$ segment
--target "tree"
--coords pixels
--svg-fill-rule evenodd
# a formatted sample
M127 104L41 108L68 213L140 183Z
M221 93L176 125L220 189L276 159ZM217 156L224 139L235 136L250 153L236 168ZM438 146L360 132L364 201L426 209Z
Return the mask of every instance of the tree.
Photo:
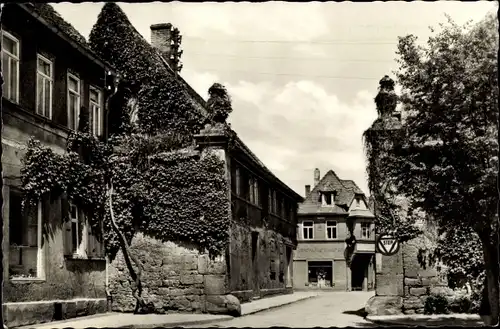
M403 127L406 136L400 146L395 150L399 162L392 169L394 177L401 182L397 189L408 197L413 207L420 207L437 222L442 232L452 232L458 229L463 232L474 231L481 242L486 278L486 289L492 324L498 322L499 308L499 250L497 173L498 167L498 66L497 62L498 36L496 18L492 14L476 25L460 27L448 17L448 24L441 24L442 30L429 39L426 47L417 45L415 35L400 37L398 46L399 64L397 79L402 88L401 100L407 116Z

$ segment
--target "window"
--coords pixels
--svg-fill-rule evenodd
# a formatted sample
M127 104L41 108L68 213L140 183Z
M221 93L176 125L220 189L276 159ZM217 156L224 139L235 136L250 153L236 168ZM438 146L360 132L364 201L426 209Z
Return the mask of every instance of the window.
M356 208L360 208L360 199L358 198L356 198Z
M78 129L78 125L80 110L80 80L75 76L71 74L68 74L67 82L68 112L68 127L71 129L76 130Z
M312 221L306 221L308 222L303 222L303 239L313 239L313 229L314 225Z
M240 169L238 168L236 168L236 195L240 196L241 194L241 178Z
M327 221L326 223L326 227L327 239L336 239L337 237L337 222L335 221Z
M272 213L273 212L272 207L272 190L270 189L268 189L268 209L269 213Z
M322 204L325 206L333 206L334 204L334 194L330 192L326 192L322 194Z
M273 200L273 206L272 211L275 215L277 212L277 195L275 190L273 190L273 197L272 202Z
M37 55L37 82L36 86L37 90L36 107L36 113L45 117L51 119L52 115L52 101L53 79L53 65L51 61L41 55Z
M366 222L362 222L361 225L361 237L364 239L369 239L370 237L370 223Z
M254 179L254 194L255 204L260 206L260 200L259 187L258 180L256 179Z
M98 136L102 136L102 108L101 91L94 87L90 87L90 107L92 118L92 131L93 135Z
M82 259L95 258L102 259L104 256L104 250L102 242L102 222L100 228L95 226L91 227L87 218L77 205L72 204L64 195L61 201L62 213L66 214L64 218L63 233L63 243L64 255L65 257Z
M19 103L19 65L20 61L19 50L19 40L14 37L10 34L2 30L2 71L4 79L3 92L4 97L14 102Z
M9 257L9 276L16 279L23 278L42 278L43 275L42 260L43 255L42 250L42 219L43 215L42 202L39 202L36 207L22 209L21 205L22 199L21 191L11 190L9 204L9 242L10 246Z
M88 234L87 229L88 228L85 221L83 217L80 212L77 206L73 204L70 204L70 213L69 215L71 223L71 240L72 252L73 256L83 257L87 257L87 240L86 238Z
M249 178L249 200L251 203L255 203L255 198L254 191L255 193L254 184L254 180L253 178Z

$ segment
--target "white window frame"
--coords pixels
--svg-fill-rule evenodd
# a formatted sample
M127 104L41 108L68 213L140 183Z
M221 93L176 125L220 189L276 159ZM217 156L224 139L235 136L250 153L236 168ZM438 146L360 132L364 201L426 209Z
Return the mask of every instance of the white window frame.
M312 221L304 221L302 224L302 239L305 240L313 240L314 238L314 222ZM307 230L308 234L303 234L307 231L305 230ZM308 224L312 224L310 225L306 225L306 223ZM305 236L307 235L307 237Z
M103 109L102 102L102 90L94 86L89 86L89 98L90 110L92 117L92 134L95 136L102 136L102 131L103 123L102 125L103 118L102 107ZM93 101L91 97L91 92L96 92L98 97L97 102ZM96 115L95 111L96 107L98 112L97 123L96 120Z
M40 200L37 205L37 260L36 277L16 277L16 276L9 278L14 281L21 280L41 280L45 279L44 262L43 243L42 228L43 212L42 203ZM11 217L9 220L13 220Z
M37 69L36 92L36 113L49 119L52 119L53 95L53 84L54 68L53 61L44 56L40 54L37 54ZM48 80L50 84L49 99L50 97L49 103L48 116L41 113L39 113L38 109L40 100L38 98L39 93L38 90L39 87L45 88L45 82L40 87L38 84L38 76L41 75L44 80ZM51 76L47 76L44 72L39 71L39 59L46 63L50 65L50 72ZM41 100L45 105L45 99ZM45 92L43 94L45 98Z
M7 51L3 48L3 39L2 42L2 58L4 51L9 58L9 72L12 72L11 64L13 60L15 63L15 68L17 72L17 75L15 83L16 87L16 93L13 98L9 97L4 97L16 103L19 103L20 85L20 40L18 39L8 32L2 29L2 40L5 36L16 44L17 51L17 55L11 53ZM3 88L5 94L5 87L4 89ZM6 83L4 80L4 85Z
M71 235L76 234L76 244L72 244L72 250L74 258L87 258L88 234L88 225L87 220L85 216L80 221L80 215L82 215L77 205L70 203L69 208L69 216L71 223ZM82 236L80 241L79 233L80 227L82 224ZM76 217L77 218L73 217L72 211L74 207L76 210ZM72 242L73 240L73 236L71 236ZM75 227L72 226L75 224Z
M334 200L334 198L333 193L329 192L323 192L325 193L321 193L322 203L322 205L328 207L332 207L335 205ZM331 201L330 202L330 204L327 203L327 200Z
M370 239L371 235L371 231L370 233L371 227L371 223L367 222L362 222L360 223L361 239ZM365 227L367 227L366 232L366 236L364 233L365 231L362 229Z
M75 75L69 72L68 71L67 78L67 105L68 123L68 127L71 129L78 130L81 102L81 79ZM74 127L71 126L69 121L70 115L70 95L72 94L78 96L78 100L76 108L76 112L74 115ZM76 80L78 84L77 87L78 91L72 90L70 89L69 82L70 78Z
M337 221L333 220L326 220L325 225L326 227L325 232L325 236L327 240L333 240L337 239L338 234L337 233ZM328 231L334 228L335 230L335 236L333 236L333 233L331 238L328 237ZM329 223L334 223L333 225L329 225Z

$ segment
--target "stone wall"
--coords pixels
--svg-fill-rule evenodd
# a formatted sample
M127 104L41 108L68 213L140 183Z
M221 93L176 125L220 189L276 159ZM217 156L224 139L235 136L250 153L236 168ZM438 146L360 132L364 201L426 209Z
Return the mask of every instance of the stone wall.
M400 251L396 254L392 256L378 256L377 262L376 283L376 296L372 297L367 303L366 310L369 314L374 315L407 314L423 314L425 302L429 296L442 295L447 296L450 302L453 302L453 291L448 288L446 279L443 269L440 269L438 265L429 266L429 264L423 265L418 256L419 250L426 245L432 244L432 234L424 234L401 245ZM432 231L431 227L427 232Z
M454 292L448 288L448 284L445 275L440 271L438 266L423 266L418 260L418 253L421 246L429 243L427 236L420 236L415 239L409 241L403 246L402 251L404 262L404 283L403 281L404 292L402 310L404 314L423 314L424 310L425 300L432 295L447 295L451 297Z
M268 229L253 229L253 233L258 234L258 242L257 251L254 257L252 257L252 229L246 225L233 224L231 229L230 262L230 276L229 276L231 292L243 302L251 299L251 297L263 297L286 292L287 276L293 274L287 271L286 246L283 238L280 234Z
M192 246L171 242L164 243L139 233L132 239L131 250L143 264L142 282L143 294L147 302L152 302L156 313L180 312L239 313L239 300L233 296L228 295L228 286L225 257L219 257L214 260L210 260L207 254L200 254L196 248ZM111 294L113 299L111 310L121 312L134 312L135 302L131 288L131 279L121 251L120 251L110 265L109 274L109 282Z

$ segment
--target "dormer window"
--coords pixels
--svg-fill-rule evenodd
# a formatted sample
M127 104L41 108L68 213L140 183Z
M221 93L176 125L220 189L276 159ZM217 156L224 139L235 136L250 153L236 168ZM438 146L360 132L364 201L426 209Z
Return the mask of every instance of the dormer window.
M321 193L321 197L322 205L325 206L334 206L335 202L335 194L332 192L323 192Z

